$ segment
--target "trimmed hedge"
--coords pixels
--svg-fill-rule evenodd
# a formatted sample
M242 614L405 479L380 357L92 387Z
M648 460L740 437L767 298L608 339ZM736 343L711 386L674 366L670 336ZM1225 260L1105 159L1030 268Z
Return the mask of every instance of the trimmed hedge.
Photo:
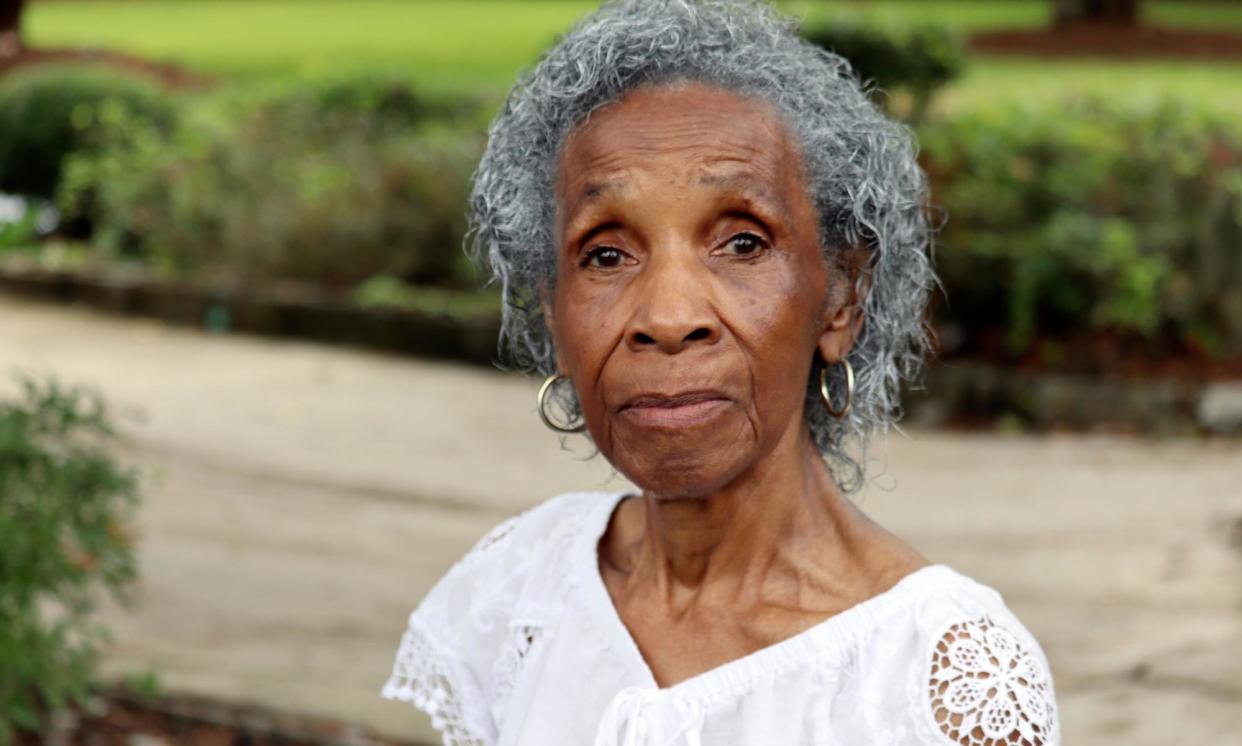
M965 40L959 32L947 26L936 24L904 24L891 21L863 20L838 18L809 24L801 28L801 35L810 42L846 58L859 79L865 84L886 94L904 92L912 96L912 103L905 116L913 121L921 119L931 98L936 91L961 74L966 64ZM892 99L881 95L879 103L891 109Z
M58 201L67 218L88 218L95 226L93 244L106 255L137 258L184 274L198 273L245 281L293 279L344 289L380 273L410 281L454 286L468 286L474 276L461 250L469 174L481 151L482 134L460 122L473 114L468 106L426 102L401 83L364 79L225 92L185 106L176 125L166 132L122 116L113 122L104 146L70 156Z
M89 145L93 137L94 125L104 111L124 111L155 126L165 126L171 121L173 105L152 82L116 71L69 64L57 64L16 70L0 78L0 191L49 198L53 197L61 178L62 162L68 154Z
M949 218L938 237L937 264L948 298L934 313L961 343L946 344L946 351L1039 360L1055 368L1068 343L1105 337L1135 347L1148 359L1189 351L1220 357L1242 356L1242 134L1226 115L1182 99L1142 101L1089 98L1048 106L1009 104L964 109L918 126L923 156L937 204ZM98 146L69 156L58 200L65 217L94 223L93 251L104 257L127 257L194 275L208 274L248 282L305 280L385 304L409 302L397 289L408 283L463 290L478 286L461 250L469 178L483 144L479 109L469 104L427 101L398 81L344 80L229 90L184 104L172 126L163 127L119 109L103 112Z
M1126 102L1089 97L1046 108L1012 105L962 112L922 128L923 159L933 185L934 198L948 218L938 242L937 265L947 291L947 303L937 313L978 341L991 332L1002 332L1005 351L1016 357L1036 352L1039 344L1093 332L1132 338L1155 354L1191 349L1222 357L1242 354L1242 133L1230 117L1181 99Z

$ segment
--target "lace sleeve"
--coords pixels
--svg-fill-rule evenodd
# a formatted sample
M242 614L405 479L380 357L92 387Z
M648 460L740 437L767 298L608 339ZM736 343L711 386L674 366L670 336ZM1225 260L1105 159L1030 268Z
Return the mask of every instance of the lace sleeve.
M416 618L412 617L399 645L391 676L383 688L382 697L410 703L430 716L433 727L442 734L444 746L485 746L487 742L481 733L482 725L473 722L468 713L466 703L474 700L470 691L471 687L458 672L462 669L421 627Z
M983 616L976 619L952 624L935 643L932 652L928 682L929 706L934 722L950 743L966 746L1053 746L1057 743L1056 711L1049 672L1034 645L1024 647L1012 632L994 623L990 617Z
M446 746L487 746L496 742L516 696L521 696L520 680L531 657L539 654L545 629L562 612L566 588L563 555L581 533L585 518L601 499L601 493L565 493L506 520L491 530L438 580L410 615L389 677L381 692L385 698L408 702L428 714Z
M382 690L382 697L411 704L429 716L435 729L440 732L445 746L488 746L494 729L487 715L487 699L483 696L484 682L479 680L478 661L463 660L462 653L472 650L487 659L487 632L490 626L475 606L480 587L486 585L486 563L493 554L502 552L518 520L512 517L491 530L440 580L410 617L397 650L391 674Z

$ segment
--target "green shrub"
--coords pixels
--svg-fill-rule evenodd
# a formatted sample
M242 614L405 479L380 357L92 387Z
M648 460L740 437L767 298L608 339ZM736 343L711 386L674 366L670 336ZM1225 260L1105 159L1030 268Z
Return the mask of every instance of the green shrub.
M100 397L52 382L42 384L27 378L22 381L23 397L13 401L0 401L0 745L11 741L15 729L36 730L47 711L82 699L89 692L102 631L89 615L104 590L121 600L136 571L128 525L138 500L134 475L118 466L106 448L114 433Z
M854 19L843 17L804 26L801 31L802 37L823 48L838 53L847 59L859 79L885 93L906 93L913 99L906 116L913 120L921 119L933 94L961 73L965 65L965 44L961 34L952 28L937 24L905 24L889 21ZM891 108L892 98L885 97L880 102Z
M467 282L470 276L461 248L469 173L480 152L482 136L398 87L363 82L355 89L341 83L304 87L283 85L256 91L228 92L185 106L175 128L168 132L122 117L114 122L105 146L70 157L59 202L68 219L85 216L96 226L94 244L107 255L137 258L178 271L251 281L294 279L347 288L375 274L390 274L406 280L453 285Z
M11 250L30 251L37 247L40 237L54 229L58 221L58 216L54 207L40 199L30 199L0 194L0 255Z
M364 74L337 74L320 78L293 77L272 79L223 89L214 94L213 106L239 116L261 116L279 119L314 118L324 127L349 128L361 126L372 129L415 127L430 121L457 121L474 115L479 104L459 96L433 96L415 90L406 79L379 73Z
M165 126L171 118L171 104L151 82L116 71L72 65L46 65L12 72L0 79L0 191L52 198L59 182L62 162L66 155L89 144L94 124L103 108L124 109L132 115Z
M1037 341L1100 331L1141 339L1152 353L1160 346L1197 349L1220 355L1242 354L1242 183L1242 134L1231 119L1181 99L1124 103L1094 98L1068 101L1061 106L1040 108L1011 104L960 113L922 128L923 159L933 184L933 198L949 217L938 241L937 264L949 297L940 318L957 323L976 337L1002 323L1007 353L1017 356L1030 352Z

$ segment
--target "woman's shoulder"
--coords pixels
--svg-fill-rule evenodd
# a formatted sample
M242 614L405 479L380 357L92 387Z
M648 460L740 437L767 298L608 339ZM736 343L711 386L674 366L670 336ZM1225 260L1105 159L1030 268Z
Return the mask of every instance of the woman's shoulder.
M490 736L495 720L492 708L504 701L517 665L534 639L559 616L576 565L568 555L578 541L586 540L619 497L618 493L574 492L561 494L496 525L447 571L410 615L394 661L393 672L383 689L383 697L409 702L429 713L448 743L473 743Z
M572 563L563 560L576 541L582 540L603 509L617 501L617 494L601 492L572 492L561 494L500 523L490 530L444 574L410 616L441 629L440 634L446 637L465 630L461 622L468 619L484 630L507 622L506 618L523 612L530 617L533 606L555 604L562 594ZM446 638L445 643L457 642Z
M601 508L616 501L617 493L582 491L559 494L519 514L503 520L485 534L460 561L468 565L491 557L504 556L513 552L525 552L553 544L558 540L581 532Z
M998 590L948 565L942 564L929 564L911 573L898 584L910 586L905 589L906 603L914 609L919 628L926 631L933 631L949 620L963 616L997 615L1005 617L1016 626L1021 626Z
M615 493L597 492L570 492L558 495L519 514L503 520L481 537L474 545L445 575L424 601L425 605L452 591L464 591L480 601L479 588L498 576L505 579L507 587L514 588L516 581L531 573L535 563L565 551L588 530L602 509L616 501Z
M930 565L906 578L902 608L890 625L877 627L877 645L902 653L890 672L905 679L920 734L928 737L921 742L974 746L1005 743L1024 743L1045 746L1060 743L1058 716L1050 668L1040 643L995 589L944 565Z

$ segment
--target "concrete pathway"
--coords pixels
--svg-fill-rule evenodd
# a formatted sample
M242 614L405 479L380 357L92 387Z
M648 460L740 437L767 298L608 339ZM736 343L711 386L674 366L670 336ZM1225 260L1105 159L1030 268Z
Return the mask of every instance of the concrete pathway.
M0 395L16 389L6 371L20 369L98 387L117 411L126 437L125 455L143 471L147 500L140 519L142 584L137 608L105 612L116 639L108 658L109 672L155 668L168 689L359 721L390 734L432 741L428 726L413 709L377 698L406 615L435 579L492 524L561 490L623 487L604 462L579 443L564 451L533 414L534 383L498 373L308 344L208 334L0 297ZM1242 443L1235 441L1152 441L1080 436L1025 437L919 431L891 438L886 473L859 498L865 510L930 556L996 587L1042 642L1053 663L1067 744L1225 743L1242 731Z

